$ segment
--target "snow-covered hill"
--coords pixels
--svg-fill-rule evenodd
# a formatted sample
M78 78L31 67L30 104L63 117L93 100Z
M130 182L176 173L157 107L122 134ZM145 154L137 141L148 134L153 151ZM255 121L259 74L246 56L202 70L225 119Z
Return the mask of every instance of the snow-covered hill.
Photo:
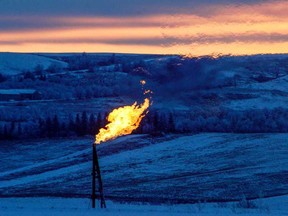
M32 54L12 53L0 53L0 73L4 75L15 75L23 72L24 71L33 71L37 65L41 65L45 69L47 69L51 64L55 64L59 65L64 68L67 67L67 63L50 58L41 56L39 56L36 54Z
M111 142L98 146L100 161L103 176L106 198L121 201L147 201L157 203L168 202L176 203L187 202L241 200L243 196L250 198L259 198L283 195L288 193L287 181L288 163L287 134L231 134L210 133L185 136L173 135L155 138L143 135L138 135L123 137ZM9 142L1 145L0 154L0 196L58 196L69 197L74 196L89 197L91 181L91 148L92 138L74 139L48 140L28 142Z
M286 75L281 77L273 79L271 81L260 83L254 83L246 85L245 86L253 90L264 90L277 91L281 91L287 93L288 91L288 75Z

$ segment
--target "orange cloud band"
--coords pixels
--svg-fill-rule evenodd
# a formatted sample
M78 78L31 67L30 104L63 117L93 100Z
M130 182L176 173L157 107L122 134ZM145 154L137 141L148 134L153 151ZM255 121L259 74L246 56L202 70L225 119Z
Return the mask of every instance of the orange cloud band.
M7 30L0 30L0 51L23 52L113 52L138 53L155 53L168 54L191 53L194 55L205 55L213 53L218 53L239 55L248 54L271 53L288 53L288 14L287 16L288 5L286 1L275 1L261 4L238 6L231 5L224 7L216 5L198 9L206 16L187 14L129 17L51 17L43 23L43 28L35 27L23 28ZM26 17L23 25L31 20L35 20L38 17ZM5 20L12 20L22 19L21 17L5 17ZM56 25L51 28L51 23Z

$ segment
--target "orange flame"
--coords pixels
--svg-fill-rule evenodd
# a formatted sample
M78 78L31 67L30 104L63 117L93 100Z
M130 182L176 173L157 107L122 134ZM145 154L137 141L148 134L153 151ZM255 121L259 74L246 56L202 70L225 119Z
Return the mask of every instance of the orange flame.
M102 142L108 141L109 140L114 139L120 136L131 134L133 130L137 129L139 126L141 121L148 111L147 110L150 105L150 101L147 97L142 105L137 105L137 102L130 106L126 106L115 109L109 114L108 118L108 122L110 122L104 127L106 128L101 128L99 132L96 136L95 144L99 144Z

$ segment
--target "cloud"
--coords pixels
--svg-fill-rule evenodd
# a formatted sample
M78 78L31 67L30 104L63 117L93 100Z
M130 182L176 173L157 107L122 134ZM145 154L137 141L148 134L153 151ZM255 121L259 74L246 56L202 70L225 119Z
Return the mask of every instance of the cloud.
M29 50L29 45L32 52L39 49L58 50L63 46L67 50L79 49L83 46L83 51L94 50L95 52L119 50L124 51L126 46L129 53L137 47L155 53L178 53L182 50L188 50L184 47L193 47L196 53L199 49L199 53L210 52L208 48L215 49L222 45L228 53L228 47L235 49L236 43L238 51L245 52L245 46L248 51L252 43L258 46L254 46L255 52L277 52L277 48L282 52L283 48L281 44L287 44L288 29L287 28L288 16L287 12L288 8L287 1L233 1L220 0L216 1L195 1L181 0L177 1L167 0L148 0L141 2L137 0L115 0L97 1L85 0L81 1L71 0L58 0L59 5L52 10L56 0L46 1L37 5L35 0L28 0L21 10L18 7L20 0L9 0L9 7L8 0L2 0L6 9L2 14L3 7L0 8L0 49L8 51ZM19 10L17 15L11 15L13 11ZM143 12L136 12L144 6ZM236 49L230 52L239 53ZM125 8L128 13L121 12ZM67 7L69 1L72 7ZM79 10L75 12L76 5ZM273 45L273 50L268 47ZM62 10L66 6L67 10ZM11 7L15 4L14 9Z
M12 31L39 30L51 29L86 28L93 28L91 27L100 28L110 28L115 27L119 28L132 27L159 27L163 26L168 25L167 20L155 17L137 17L133 18L129 17L114 18L100 17L52 17L30 16L25 17L17 16L0 16L0 32Z
M275 43L288 42L288 34L274 33L255 33L253 34L249 33L238 35L230 34L206 35L204 34L195 36L187 37L174 37L164 36L160 38L117 38L88 38L82 39L72 38L68 39L64 38L60 39L44 39L46 38L39 39L25 40L25 39L13 41L6 41L0 40L0 44L4 44L7 45L12 44L16 45L33 43L54 44L101 44L124 45L134 45L157 46L155 45L166 46L184 45L211 44L213 43L218 44L225 44L238 42L247 43Z
M198 22L207 19L214 22L222 23L237 22L253 23L258 22L284 19L288 19L287 13L288 5L286 1L267 1L253 0L255 1L244 0L238 1L234 0L230 1L226 0L211 1L201 0L195 1L181 0L176 1L168 0L147 0L140 3L138 0L99 0L96 1L92 0L57 0L42 1L40 5L38 0L25 0L25 4L20 0L0 0L0 32L9 31L22 31L26 30L72 28L95 27L107 28L112 27L146 27L150 26L169 27L197 24L202 24Z

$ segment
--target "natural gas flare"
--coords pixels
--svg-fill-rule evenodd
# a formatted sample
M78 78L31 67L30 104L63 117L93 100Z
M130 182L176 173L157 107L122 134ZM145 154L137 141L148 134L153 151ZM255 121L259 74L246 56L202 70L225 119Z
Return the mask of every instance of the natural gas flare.
M115 109L109 114L107 119L109 123L104 127L106 128L101 128L99 132L96 136L95 144L99 144L106 141L117 138L117 137L130 134L136 129L139 127L140 123L144 116L148 113L147 109L149 108L150 104L150 100L146 97L143 104L137 105L137 102L130 106L125 106Z

